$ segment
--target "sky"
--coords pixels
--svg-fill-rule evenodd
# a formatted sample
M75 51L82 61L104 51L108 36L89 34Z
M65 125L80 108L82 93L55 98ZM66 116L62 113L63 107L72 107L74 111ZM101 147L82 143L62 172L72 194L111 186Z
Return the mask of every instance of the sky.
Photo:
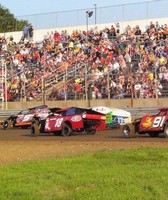
M84 22L85 18L86 10L94 10L96 3L97 11L97 19L99 23L103 23L107 18L112 19L115 15L115 21L124 20L122 19L130 18L132 14L140 18L143 13L145 15L144 17L150 17L146 15L151 15L156 13L161 15L161 16L167 12L168 0L81 0L83 1L77 0L0 0L0 4L4 7L8 9L13 15L19 19L27 19L33 23L37 26L46 26L48 23L48 26L55 26L68 25L68 23L73 26L74 25L80 25ZM126 6L123 9L123 6L119 6L115 7L116 5L129 4L134 4L141 2L149 2L147 3L143 3L138 5ZM64 11L77 10L81 9L80 14L76 12L61 12ZM109 7L112 6L112 9L101 9L101 7ZM53 13L49 14L42 15L39 13ZM163 12L161 8L165 9ZM110 16L110 14L111 13L114 15ZM59 14L53 14L57 12ZM160 7L160 10L157 8Z

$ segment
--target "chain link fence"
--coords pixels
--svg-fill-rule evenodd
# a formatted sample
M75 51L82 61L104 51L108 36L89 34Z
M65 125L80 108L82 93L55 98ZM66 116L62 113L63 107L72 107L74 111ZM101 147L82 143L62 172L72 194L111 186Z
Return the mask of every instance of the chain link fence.
M93 11L93 16L89 19L89 23L93 25L93 24L97 24L116 23L120 22L122 27L122 22L136 20L142 20L146 19L148 24L148 20L154 18L159 18L166 17L167 13L166 0L154 0L152 1L147 1L135 3L124 4L108 6L103 7L99 7L99 5L94 4L93 7L83 9L64 11L52 12L46 13L42 13L30 15L21 16L17 16L15 17L19 20L28 20L28 22L32 23L35 28L37 29L60 28L71 27L76 26L74 27L82 26L86 24L86 12L89 11ZM15 24L14 27L17 27L17 24ZM157 11L159 7L159 12L157 12Z

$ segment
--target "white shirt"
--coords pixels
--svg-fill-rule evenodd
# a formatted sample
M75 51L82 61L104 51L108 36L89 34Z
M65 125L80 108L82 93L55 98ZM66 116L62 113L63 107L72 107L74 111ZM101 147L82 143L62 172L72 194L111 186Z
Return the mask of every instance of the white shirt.
M137 91L141 89L141 84L137 83L134 85L134 89Z

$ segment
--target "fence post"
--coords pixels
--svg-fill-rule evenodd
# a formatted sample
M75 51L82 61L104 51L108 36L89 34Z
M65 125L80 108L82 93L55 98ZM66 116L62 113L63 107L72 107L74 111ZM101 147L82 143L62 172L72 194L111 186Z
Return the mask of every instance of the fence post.
M108 101L110 98L110 93L109 84L110 86L109 81L109 72L108 70L107 77L107 85L108 97Z

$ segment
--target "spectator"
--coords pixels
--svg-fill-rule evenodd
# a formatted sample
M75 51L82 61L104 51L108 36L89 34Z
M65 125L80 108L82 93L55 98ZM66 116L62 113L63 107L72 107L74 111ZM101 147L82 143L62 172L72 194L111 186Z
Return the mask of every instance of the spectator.
M137 25L135 29L135 33L133 33L137 36L140 36L141 34L141 30L138 25Z
M111 98L122 98L131 94L133 84L134 93L134 97L139 98L152 98L157 94L155 88L156 70L158 71L158 81L167 81L167 64L168 46L165 39L164 41L166 25L160 25L160 30L151 22L145 33L140 30L138 25L133 29L128 25L124 34L117 32L117 27L112 26L101 30L96 29L88 31L88 38L85 32L75 30L72 34L68 34L67 31L48 33L40 44L33 42L33 39L26 43L24 41L24 37L16 44L8 41L11 39L0 38L0 54L3 55L7 52L7 75L14 77L8 80L8 87L9 93L14 100L19 100L24 82L28 99L32 100L37 98L42 90L41 78L43 74L46 82L46 89L58 83L60 84L65 74L69 82L67 87L56 91L51 89L50 100L63 99L68 98L69 94L74 99L74 92L78 98L85 97L82 93L84 93L85 84L85 78L87 77L90 85L93 85L92 92L94 92L96 98L108 98L108 90L107 86L109 82L110 94ZM80 82L74 82L78 80L78 75ZM135 77L133 81L131 77ZM10 52L7 51L10 47Z
M28 40L29 34L29 27L25 26L24 26L23 30L23 34L24 40Z
M29 41L32 42L33 42L34 30L33 26L30 24L28 28L29 37Z

